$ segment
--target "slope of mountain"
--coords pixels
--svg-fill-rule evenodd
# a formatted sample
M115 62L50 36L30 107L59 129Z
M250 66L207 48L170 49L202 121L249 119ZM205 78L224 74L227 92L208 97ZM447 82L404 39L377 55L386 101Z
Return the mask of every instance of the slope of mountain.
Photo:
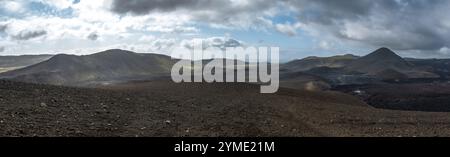
M175 62L176 61L167 56L152 54L140 54L128 51L114 49L90 55L80 56L60 54L53 57L46 61L24 68L0 74L1 78L13 79L18 81L61 85L81 86L103 83L117 82L130 80L149 79L159 77L168 76L170 73L170 69Z
M336 75L334 71L341 71L340 69L359 57L351 54L341 55L329 57L317 57L313 56L298 60L296 60L280 65L280 83L281 87L296 89L303 89L315 91L320 90L328 90L330 87L330 83L332 84L336 82L335 79ZM341 75L341 73L338 74Z
M288 88L293 89L299 89L311 91L319 91L328 90L330 87L328 81L321 77L305 73L306 72L281 72L280 75L280 87Z
M305 59L296 60L289 62L281 66L282 69L286 69L287 70L296 72L309 70L313 68L322 67L338 68L344 66L350 62L358 58L358 56L357 56L349 54L345 55L336 56L328 57L315 57L315 56L304 58Z
M423 67L429 71L434 72L432 73L438 74L441 78L446 79L450 78L450 59L413 59L411 58L407 60L416 66L420 66Z
M0 72L4 72L28 66L47 60L53 56L51 55L23 55L19 56L0 56Z

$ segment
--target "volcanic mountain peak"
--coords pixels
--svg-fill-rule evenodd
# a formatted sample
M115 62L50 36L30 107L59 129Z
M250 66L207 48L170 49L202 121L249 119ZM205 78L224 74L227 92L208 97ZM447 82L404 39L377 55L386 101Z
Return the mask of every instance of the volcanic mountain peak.
M383 48L378 49L375 51L369 54L362 58L366 58L383 59L392 59L403 60L403 58L399 56L394 52L391 50L387 48L383 47Z
M399 72L404 72L413 70L413 65L408 62L401 57L394 53L394 52L387 48L381 48L365 56L358 59L357 59L346 67L348 70L361 72L369 74L376 74L385 70L390 69L395 70Z

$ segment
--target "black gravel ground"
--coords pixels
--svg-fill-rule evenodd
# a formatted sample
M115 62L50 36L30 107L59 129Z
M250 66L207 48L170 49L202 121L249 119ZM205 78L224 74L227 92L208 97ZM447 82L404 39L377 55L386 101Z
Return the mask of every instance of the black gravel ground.
M208 136L307 136L450 136L450 113L399 111L376 109L367 105L356 97L336 92L311 92L286 89L281 89L277 94L259 94L259 86L246 84L211 84L191 83L177 84L166 81L146 82L138 82L98 88L75 88L32 84L4 81L0 81L0 136L77 136L92 136L96 137L111 136L125 136L129 137L142 136L176 136Z

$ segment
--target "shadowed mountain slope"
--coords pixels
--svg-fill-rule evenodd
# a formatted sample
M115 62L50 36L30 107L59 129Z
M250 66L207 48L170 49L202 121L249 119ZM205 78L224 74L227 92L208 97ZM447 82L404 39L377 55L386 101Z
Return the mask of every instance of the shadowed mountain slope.
M41 83L61 85L86 85L102 83L126 81L130 80L147 79L166 76L170 74L170 70L175 61L168 56L152 54L140 54L128 51L114 49L90 55L83 56L67 55L63 54L57 55L48 60L25 68L12 71L1 74L0 77L26 82Z
M358 56L350 55L352 54L348 54L346 55L327 57L313 57L315 56L304 58L305 59L296 60L289 62L281 66L282 69L286 69L287 70L296 72L309 70L313 68L322 67L338 68L344 66L350 62L358 58Z
M47 60L53 56L51 55L22 55L20 56L0 56L0 72L3 72L12 70L28 66Z

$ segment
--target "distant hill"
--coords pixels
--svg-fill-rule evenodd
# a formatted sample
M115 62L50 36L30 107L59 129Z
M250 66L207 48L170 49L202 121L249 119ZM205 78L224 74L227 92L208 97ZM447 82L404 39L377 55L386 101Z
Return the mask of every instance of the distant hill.
M292 61L285 64L280 68L284 69L289 70L294 72L310 70L311 69L319 67L324 67L337 68L345 66L352 61L360 57L357 56L349 54L348 54L347 55L343 55L328 57L314 57L316 56L308 57L303 59L297 60Z
M145 79L149 79L159 77L169 76L171 67L176 62L167 56L154 54L140 54L124 50L114 49L90 55L80 56L60 54L53 57L48 60L28 67L7 72L0 75L1 78L6 78L26 82L78 86L121 81Z
M362 72L370 74L375 74L381 72L385 70L390 69L401 71L408 71L412 69L413 69L413 65L402 58L389 49L387 48L381 48L367 55L355 60L351 63L346 66L346 70L347 69L354 71Z
M12 70L28 66L47 60L53 56L51 55L22 55L20 56L0 56L0 72L3 72Z
M387 78L395 78L395 76L399 76L401 78L423 78L438 77L437 75L427 71L419 67L418 67L399 56L389 49L387 48L381 48L367 55L357 59L348 64L345 69L349 71L355 71L363 73L370 75L376 75L382 78L386 77Z

